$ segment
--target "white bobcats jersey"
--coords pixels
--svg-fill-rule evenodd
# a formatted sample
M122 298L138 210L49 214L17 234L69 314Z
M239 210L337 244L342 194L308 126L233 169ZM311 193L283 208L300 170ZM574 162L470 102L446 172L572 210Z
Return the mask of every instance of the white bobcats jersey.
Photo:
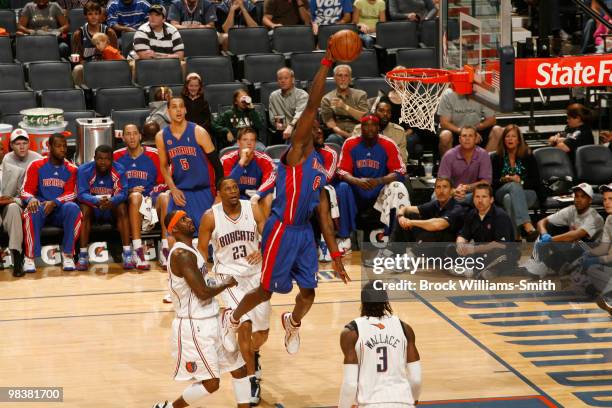
M250 201L244 200L240 200L241 206L241 212L239 217L235 220L231 219L224 211L221 202L212 206L215 223L215 228L212 234L211 239L213 247L214 270L215 274L233 275L242 276L248 276L261 272L262 263L251 265L246 261L246 256L256 251L259 251L260 238L257 229L257 224L254 218L252 207Z
M197 265L205 280L207 274L205 261L198 251L188 246L181 242L176 242L171 249L168 256L167 269L169 275L168 280L169 288L172 298L172 303L178 318L191 319L202 319L218 315L219 307L217 301L213 298L207 301L201 301L193 292L191 288L183 277L179 277L173 274L171 268L171 263L172 255L175 250L180 248L193 253L197 258Z
M359 364L359 372L357 400L359 406L371 404L390 404L413 405L414 403L405 367L407 357L406 353L408 341L404 333L400 319L394 316L387 316L382 318L370 317L360 317L355 320L358 330L358 340L355 346Z

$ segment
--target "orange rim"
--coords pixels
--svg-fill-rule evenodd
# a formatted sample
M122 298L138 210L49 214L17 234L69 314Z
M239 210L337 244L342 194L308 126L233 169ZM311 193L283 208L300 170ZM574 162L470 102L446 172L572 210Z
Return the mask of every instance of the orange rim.
M412 68L410 69L400 69L389 71L385 76L390 80L396 81L419 82L431 84L450 82L451 71L441 69L421 68Z

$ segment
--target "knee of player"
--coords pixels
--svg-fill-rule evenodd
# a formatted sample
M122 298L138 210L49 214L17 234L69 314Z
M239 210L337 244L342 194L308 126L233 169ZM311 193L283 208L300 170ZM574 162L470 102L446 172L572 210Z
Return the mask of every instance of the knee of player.
M443 130L440 134L439 138L440 140L440 144L446 145L447 144L452 144L453 136L451 132L447 130Z
M143 198L143 195L139 192L133 192L129 194L128 201L130 205L138 205L138 207L141 203Z
M259 296L262 301L266 301L270 300L272 296L272 292L266 290L262 287L260 285L258 292Z
M93 214L92 207L86 204L80 204L80 211L82 212L83 218L88 218L92 216ZM67 203L64 205L72 204L74 203Z
M202 381L202 384L209 393L213 393L215 392L219 389L220 383L220 379L218 378L213 378L206 380Z
M121 202L123 203L118 204L116 208L117 215L121 217L127 217L127 207L125 202Z

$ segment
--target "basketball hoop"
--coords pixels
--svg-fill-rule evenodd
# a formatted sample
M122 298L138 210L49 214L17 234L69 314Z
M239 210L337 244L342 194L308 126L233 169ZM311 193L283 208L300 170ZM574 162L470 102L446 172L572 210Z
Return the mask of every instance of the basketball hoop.
M441 69L416 68L414 69L400 69L389 71L386 75L386 80L400 98L402 103L400 121L410 126L435 132L434 121L434 116L436 112L443 92L451 85L456 93L467 94L471 93L472 74L468 71L452 71Z

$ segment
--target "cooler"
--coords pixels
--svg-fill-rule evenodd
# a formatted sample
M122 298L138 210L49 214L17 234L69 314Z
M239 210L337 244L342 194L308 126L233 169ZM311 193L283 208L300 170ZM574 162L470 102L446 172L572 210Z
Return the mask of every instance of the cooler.
M10 135L13 129L13 126L9 124L4 124L0 123L0 144L1 142L4 148L4 152L6 153L9 151Z

